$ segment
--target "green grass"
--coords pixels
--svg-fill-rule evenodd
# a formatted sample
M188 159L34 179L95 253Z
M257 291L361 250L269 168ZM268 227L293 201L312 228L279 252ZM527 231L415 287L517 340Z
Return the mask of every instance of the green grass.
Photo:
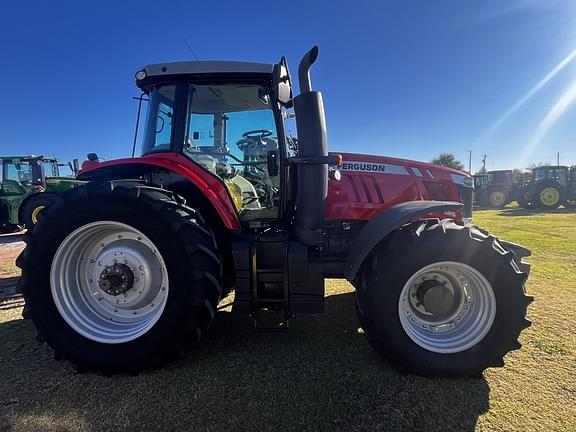
M33 325L20 319L20 310L0 311L0 430L84 430L303 431L339 430L352 431L391 430L456 431L576 431L576 289L576 214L565 212L546 214L507 209L503 211L482 211L475 214L476 223L501 237L524 245L533 251L533 271L528 283L528 292L537 299L528 309L533 325L522 334L523 348L506 356L506 367L487 371L482 379L434 380L399 373L376 355L359 331L353 305L353 292L348 284L340 281L328 281L327 313L320 316L302 316L293 321L289 335L254 335L248 318L223 311L219 313L209 336L200 349L167 368L133 377L119 376L108 378L93 374L76 374L69 363L53 361L51 349L35 342Z
M0 263L0 274L4 273L12 275L19 275L20 273L20 269L16 266L14 262L10 262L6 263Z

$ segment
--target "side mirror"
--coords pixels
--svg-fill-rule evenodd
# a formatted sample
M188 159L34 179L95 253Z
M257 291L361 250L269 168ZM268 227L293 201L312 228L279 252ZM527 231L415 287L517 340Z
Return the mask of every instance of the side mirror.
M275 95L279 103L286 108L292 107L292 99L293 95L292 92L291 79L286 59L282 57L279 63L274 66L273 81L274 90L276 94Z
M279 172L278 155L278 150L269 150L267 153L267 164L268 174L270 177L274 177L278 176Z

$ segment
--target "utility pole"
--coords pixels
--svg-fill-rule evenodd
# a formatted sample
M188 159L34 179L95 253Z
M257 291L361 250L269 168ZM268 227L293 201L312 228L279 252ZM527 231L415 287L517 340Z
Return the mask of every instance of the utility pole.
M483 171L487 170L486 169L486 161L487 155L483 155L482 157Z
M472 150L468 149L467 152L469 152L469 174L472 175L471 169L472 157Z
M560 152L557 152L557 166L561 165L560 164Z

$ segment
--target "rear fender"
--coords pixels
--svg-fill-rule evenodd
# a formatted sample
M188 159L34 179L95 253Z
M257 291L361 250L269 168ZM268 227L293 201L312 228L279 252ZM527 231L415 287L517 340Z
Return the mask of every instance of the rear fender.
M240 230L240 224L236 210L226 188L218 178L184 156L172 153L161 153L138 158L128 158L99 163L90 169L81 171L77 179L90 181L97 180L110 180L124 178L142 178L152 173L156 179L165 177L166 182L172 182L175 177L180 179L180 185L185 184L192 186L187 189L195 189L214 211L224 226L230 230ZM165 187L170 190L169 184L159 183Z
M455 202L439 201L430 201L421 200L417 201L409 201L391 207L381 212L373 219L365 225L351 243L347 255L344 274L347 280L352 281L354 280L361 265L364 260L377 244L381 242L389 234L403 225L419 217L433 213L441 213L447 211L453 211L461 208L463 204Z

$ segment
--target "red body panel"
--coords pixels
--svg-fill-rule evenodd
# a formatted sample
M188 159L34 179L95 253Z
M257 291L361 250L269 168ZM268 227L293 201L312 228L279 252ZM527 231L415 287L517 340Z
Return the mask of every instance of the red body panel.
M118 165L150 165L162 168L179 174L194 183L204 195L208 198L221 218L225 226L230 229L236 229L240 228L240 224L237 213L226 188L219 179L197 164L185 157L177 153L154 153L142 157L118 159L91 165L87 168L82 170L77 178L82 179L89 179L98 173L99 170Z
M340 181L329 181L328 196L325 215L327 220L370 220L383 210L396 204L414 200L423 200L460 201L459 194L451 175L464 175L464 173L453 169L426 163L394 158L369 155L342 153L343 159L343 165L341 171L342 177ZM461 218L460 211L455 214L429 215L435 217L452 217Z
M395 158L355 154L342 154L344 162L342 168L342 179L338 181L329 181L328 196L325 216L327 220L370 220L383 210L396 204L408 201L419 200L461 201L451 174L464 175L459 171L426 163ZM237 212L225 187L219 179L194 162L177 153L156 153L136 158L127 158L92 164L83 168L78 177L80 179L90 179L98 175L99 170L120 165L151 165L175 172L190 180L202 191L212 204L227 228L237 230L240 226ZM460 219L462 215L458 212L426 216L442 218L449 217Z

